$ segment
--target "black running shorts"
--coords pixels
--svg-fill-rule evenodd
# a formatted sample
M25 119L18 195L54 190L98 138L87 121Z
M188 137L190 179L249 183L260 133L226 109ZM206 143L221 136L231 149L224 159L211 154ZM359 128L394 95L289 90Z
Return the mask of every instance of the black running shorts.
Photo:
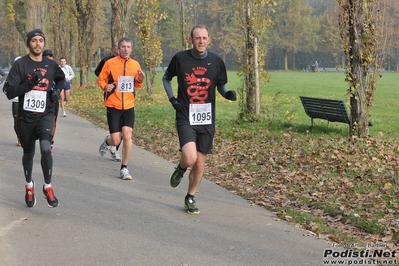
M207 154L212 154L213 143L215 131L214 127L212 125L208 126L190 126L189 122L183 121L176 121L176 128L179 141L181 149L186 143L192 142L196 142L197 151Z
M34 122L26 122L22 120L18 120L17 125L18 135L20 139L21 145L25 148L33 144L34 146L35 141L39 138L39 134L41 139L49 140L51 143L52 137L54 130L54 113L48 113L43 116L38 121Z
M120 110L113 108L111 108L107 107L107 118L109 129L110 134L122 131L122 127L125 126L133 128L135 119L135 115L134 108L129 109L125 110Z

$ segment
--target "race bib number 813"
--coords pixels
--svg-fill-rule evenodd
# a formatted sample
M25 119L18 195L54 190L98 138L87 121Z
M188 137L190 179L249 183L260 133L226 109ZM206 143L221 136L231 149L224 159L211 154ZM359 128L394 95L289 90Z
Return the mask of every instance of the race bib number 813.
M134 92L134 77L130 76L119 76L118 79L118 88L119 92Z

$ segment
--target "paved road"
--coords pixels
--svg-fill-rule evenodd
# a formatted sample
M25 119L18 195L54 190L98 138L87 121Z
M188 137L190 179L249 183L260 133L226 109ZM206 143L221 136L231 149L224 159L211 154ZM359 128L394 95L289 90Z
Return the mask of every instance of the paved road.
M273 214L258 206L250 206L247 201L206 180L202 183L196 198L201 215L188 215L182 207L187 185L187 176L178 188L172 189L168 184L168 177L174 167L172 163L135 146L129 165L134 181L123 181L118 178L120 164L110 160L109 153L102 159L98 154L98 148L107 132L73 114L58 119L55 143L53 187L61 205L56 208L48 208L41 192L43 181L40 165L40 153L38 149L34 161L34 179L36 183L37 205L33 208L27 208L24 201L24 180L21 163L22 149L16 146L16 138L12 128L11 103L4 96L0 96L0 124L2 125L0 143L0 265L86 265L203 266L280 265L285 266L322 265L322 251L332 245L312 236L306 236L307 232L276 218Z

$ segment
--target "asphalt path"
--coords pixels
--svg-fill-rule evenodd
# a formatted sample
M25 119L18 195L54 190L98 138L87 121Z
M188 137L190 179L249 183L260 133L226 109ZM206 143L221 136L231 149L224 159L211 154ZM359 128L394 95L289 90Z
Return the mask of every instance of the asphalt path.
M134 145L129 165L134 180L126 181L119 179L120 163L112 161L109 153L103 158L99 156L98 149L107 132L74 114L58 118L55 142L53 181L54 192L60 202L60 207L49 208L42 194L43 178L40 165L40 152L37 145L36 155L34 159L33 178L36 183L37 205L29 209L24 202L24 179L21 161L22 148L17 147L10 102L3 94L0 98L0 122L2 126L0 138L0 265L93 265L194 266L213 265L217 266L278 265L290 266L307 265L321 265L324 248L331 248L331 244L310 234L306 231L279 219L272 213L258 206L252 206L246 200L207 180L203 181L196 196L197 204L201 211L200 215L189 215L184 211L183 204L188 182L187 173L179 187L174 189L169 186L168 179L174 168L174 164Z

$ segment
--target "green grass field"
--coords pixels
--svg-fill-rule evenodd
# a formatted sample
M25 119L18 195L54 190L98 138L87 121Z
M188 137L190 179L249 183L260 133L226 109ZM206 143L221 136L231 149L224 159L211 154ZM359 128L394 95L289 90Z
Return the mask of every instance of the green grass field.
M315 97L345 100L349 111L349 98L344 73L321 73L287 72L271 72L271 82L261 82L261 125L278 130L283 128L300 132L306 132L310 127L310 119L305 113L299 98L300 95ZM371 137L383 135L395 138L399 136L399 117L396 113L399 108L399 89L396 84L399 79L399 74L393 73L385 73L379 81L373 105L370 112L370 119L373 123L370 133ZM156 120L159 113L173 117L170 107L160 81L161 73L159 73L155 88L155 92L151 97L152 101L148 101L149 98L143 90L139 92L138 105L144 97L144 104L140 106L147 116L151 116L151 120ZM237 102L229 102L218 96L217 117L217 123L224 124L225 120L235 120L238 116L239 107ZM316 119L313 134L319 133L345 136L349 133L348 125L340 123L331 123L327 130L327 121ZM236 89L242 86L241 82L234 72L229 72L229 78L228 89Z
M261 82L261 116L264 122L277 126L277 130L282 127L303 132L310 128L310 119L305 113L299 98L300 95L315 97L345 100L349 112L349 98L344 73L271 72L271 82ZM399 137L399 116L397 112L399 108L399 88L397 84L399 80L399 73L384 73L379 81L373 104L370 113L370 120L374 123L370 130L370 136L377 136L383 135L395 138ZM151 120L165 120L158 115L167 116L167 120L172 119L174 115L161 84L162 73L158 73L154 87L154 92L151 96L147 95L144 87L138 92L137 111L140 116L141 112ZM218 96L217 117L218 123L224 124L224 120L235 120L238 116L239 107L237 102L229 102ZM314 133L345 135L348 133L348 125L340 123L331 123L327 130L327 121L315 119ZM228 88L235 90L243 85L234 72L229 72L229 79ZM91 103L94 108L102 108L101 90L95 86L83 92L89 93L100 100L98 107L96 103ZM90 113L95 113L100 110L84 110ZM75 91L75 96L79 95L82 91ZM95 81L94 76L89 79Z
M370 129L370 138L357 140L355 145L351 145L348 140L349 125L332 122L328 128L326 120L315 120L315 127L310 131L310 119L305 113L299 98L301 95L344 100L348 102L347 88L344 73L271 72L271 81L261 83L261 114L256 122L238 120L239 103L227 101L221 97L217 97L217 132L215 138L214 154L208 158L205 177L254 203L273 211L283 218L337 242L354 242L369 241L372 235L373 241L391 243L399 241L399 227L397 221L399 217L399 187L397 179L399 175L398 109L399 107L397 82L399 74L393 73L384 73L378 84L370 119L374 125ZM153 95L148 95L144 87L138 92L136 106L135 143L175 163L179 155L174 127L174 111L168 100L161 84L162 72L157 75ZM101 90L95 86L82 89L72 89L72 100L68 105L76 113L107 129ZM228 88L235 90L242 85L234 72L229 72Z

